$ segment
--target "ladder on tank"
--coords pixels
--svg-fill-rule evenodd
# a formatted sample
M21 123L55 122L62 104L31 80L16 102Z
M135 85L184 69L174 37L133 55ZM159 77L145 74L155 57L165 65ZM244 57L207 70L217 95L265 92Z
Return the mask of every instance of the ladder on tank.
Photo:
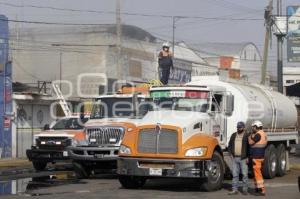
M52 86L55 93L57 97L57 99L65 115L66 117L67 115L67 117L72 115L72 113L68 106L68 105L65 99L62 94L61 89L60 91L60 87L57 83L53 83L52 81Z

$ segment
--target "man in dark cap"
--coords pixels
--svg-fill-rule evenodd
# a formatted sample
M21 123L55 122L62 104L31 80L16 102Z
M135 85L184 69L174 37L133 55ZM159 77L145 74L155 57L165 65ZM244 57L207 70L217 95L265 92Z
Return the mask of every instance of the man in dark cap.
M248 192L248 164L247 166L248 160L249 145L248 142L248 136L245 130L245 123L243 122L238 122L237 125L237 132L233 133L231 137L229 143L228 150L232 157L233 162L232 171L233 176L232 183L232 191L227 194L231 195L235 195L238 194L238 187L240 171L242 172L243 178L243 185L242 194L247 196Z

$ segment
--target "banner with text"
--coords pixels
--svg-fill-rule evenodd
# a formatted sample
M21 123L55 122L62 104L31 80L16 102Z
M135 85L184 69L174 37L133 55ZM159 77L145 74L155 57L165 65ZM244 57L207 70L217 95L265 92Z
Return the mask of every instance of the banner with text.
M288 30L287 39L287 56L288 62L300 62L300 6L288 6L287 9Z

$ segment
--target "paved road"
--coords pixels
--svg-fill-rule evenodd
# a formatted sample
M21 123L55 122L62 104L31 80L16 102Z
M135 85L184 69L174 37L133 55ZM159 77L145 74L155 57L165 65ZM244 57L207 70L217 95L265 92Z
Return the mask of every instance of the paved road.
M87 198L91 199L95 198L152 198L179 198L190 199L195 198L199 199L212 198L210 199L220 198L224 199L229 198L256 198L253 195L245 196L240 195L236 196L227 196L227 190L230 186L230 181L225 182L222 190L215 192L208 193L202 192L198 189L197 185L194 181L188 180L161 179L157 180L149 180L143 189L135 190L128 190L121 188L116 176L108 175L98 176L92 179L84 180L78 180L74 178L72 172L67 172L52 176L48 176L36 177L32 182L32 179L22 179L11 183L16 185L15 189L19 192L14 195L7 195L1 196L1 199L10 198L22 198L26 197L43 198L71 199L82 198ZM297 177L300 176L300 171L292 170L287 176L266 181L267 193L267 198L277 199L299 199L300 195L297 184Z
M199 198L203 199L207 198L211 199L256 198L254 195L243 196L240 194L236 196L228 196L227 193L230 188L230 180L225 181L223 185L223 189L219 191L208 193L200 191L196 182L192 180L174 179L170 179L148 180L146 185L142 189L136 190L127 190L122 188L118 181L116 176L112 175L100 175L87 180L79 180L75 178L73 172L67 167L58 165L54 168L50 167L48 171L35 173L31 172L11 175L7 176L0 175L0 199L13 198L23 198L27 197L40 198L72 199L83 198L93 199L104 198L108 199L113 198L169 198L177 198L188 199ZM286 176L270 180L266 180L267 194L266 198L279 199L300 199L300 193L298 189L297 179L300 174L300 170L291 170ZM300 162L300 157L292 156L290 162L295 163ZM252 179L250 179L251 187L253 187Z

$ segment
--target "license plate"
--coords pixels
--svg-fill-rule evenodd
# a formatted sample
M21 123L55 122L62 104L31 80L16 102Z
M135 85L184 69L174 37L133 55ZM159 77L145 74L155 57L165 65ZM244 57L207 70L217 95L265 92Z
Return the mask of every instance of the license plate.
M63 157L68 157L68 151L63 151Z
M162 174L162 169L160 168L150 168L149 171L149 175L156 176L161 176Z
M100 159L104 157L104 155L102 154L95 154L94 157Z

